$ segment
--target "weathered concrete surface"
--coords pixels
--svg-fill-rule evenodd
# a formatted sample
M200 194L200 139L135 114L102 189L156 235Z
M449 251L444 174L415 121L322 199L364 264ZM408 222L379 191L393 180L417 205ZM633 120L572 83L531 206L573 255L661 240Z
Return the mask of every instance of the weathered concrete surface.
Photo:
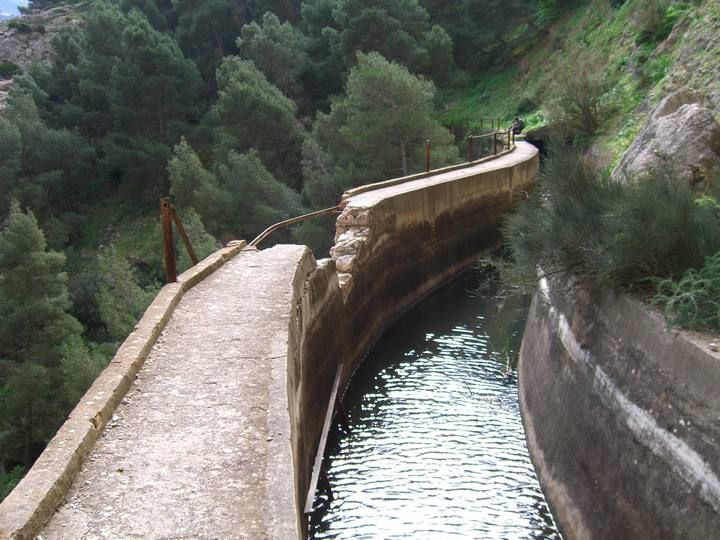
M289 420L286 405L286 365L293 276L307 249L301 246L279 246L262 252L244 251L185 295L138 376L77 477L64 505L60 507L41 535L47 538L295 538L296 533Z
M716 538L720 529L720 392L720 354L713 352L713 337L668 330L661 316L621 294L585 289L567 278L542 281L542 291L533 300L523 340L520 363L520 402L530 453L544 489L560 525L568 538L614 538L633 539L664 538Z

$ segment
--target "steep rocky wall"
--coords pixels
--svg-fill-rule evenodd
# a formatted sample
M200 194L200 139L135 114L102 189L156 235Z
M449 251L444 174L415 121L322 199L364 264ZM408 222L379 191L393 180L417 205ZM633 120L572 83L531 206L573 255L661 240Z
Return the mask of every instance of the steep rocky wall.
M710 339L668 331L662 318L637 302L616 293L585 289L567 278L544 281L532 304L522 344L520 367L520 401L530 453L544 489L563 530L569 538L715 538L720 527L720 425L717 420L720 413L720 357Z
M79 5L61 6L43 11L36 11L26 15L5 21L0 21L0 63L9 62L17 65L25 70L34 62L50 63L52 51L51 40L62 28L80 23L80 14L85 9L83 4Z
M480 254L498 246L499 226L505 214L534 180L538 167L537 150L523 142L514 154L496 168L491 167L475 174L458 171L456 177L444 182L420 181L415 189L408 189L405 185L356 195L348 194L345 211L338 217L336 243L331 260L322 260L316 265L311 255L301 262L296 278L296 304L290 327L292 356L288 363L289 404L293 433L293 440L298 508L303 508L324 417L337 367L344 363L342 388L372 344L385 328L434 289L472 265Z

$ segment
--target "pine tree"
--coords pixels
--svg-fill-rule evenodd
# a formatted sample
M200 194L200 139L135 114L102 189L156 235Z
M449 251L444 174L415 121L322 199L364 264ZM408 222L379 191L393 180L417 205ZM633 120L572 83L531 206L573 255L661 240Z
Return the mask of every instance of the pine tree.
M235 0L175 0L174 4L178 20L176 32L177 38L185 54L195 61L205 80L212 86L215 71L225 56L238 53L235 43L243 25L251 22L252 7L249 2L239 2Z
M45 223L54 214L58 215L76 205L78 200L68 197L69 192L77 196L86 192L89 187L88 179L91 175L94 152L78 135L65 129L55 130L48 127L41 117L33 99L22 89L13 89L6 105L4 116L0 118L0 191L3 195L0 205L0 217L5 215L12 197L25 205L33 207Z
M378 52L389 60L402 64L414 72L429 75L432 62L430 48L434 57L446 56L451 53L452 41L448 38L439 38L439 34L447 34L441 27L432 27L428 13L416 0L339 0L332 12L338 29L330 28L323 31L330 36L330 46L344 58L345 65L349 67L354 65L357 52ZM435 65L435 68L442 67L444 71L452 69L452 63L445 66ZM449 48L445 52L438 50L440 46ZM442 75L442 72L433 72L433 76Z
M218 101L210 112L208 121L214 129L218 159L223 159L231 149L241 154L254 149L264 165L275 178L295 188L300 187L301 171L301 146L306 134L295 118L296 106L256 68L253 62L234 57L227 57L218 70L217 77L219 96Z
M0 402L0 458L3 462L31 464L42 445L53 435L66 413L63 397L63 384L62 367L65 347L72 339L78 339L82 329L79 323L66 312L70 306L63 267L65 257L60 253L46 250L45 238L32 213L22 211L17 203L13 203L5 226L0 235L0 319L4 322L0 327Z
M169 35L156 31L140 11L134 10L126 15L107 0L97 0L88 14L82 31L69 30L56 41L57 51L47 89L52 102L58 103L54 120L65 127L78 128L102 153L101 172L116 186L125 186L135 197L142 195L153 197L167 191L166 162L171 157L172 147L197 118L200 76L192 61L185 59L177 43Z
M433 83L414 76L404 67L386 60L379 53L359 54L357 67L352 69L348 78L345 97L334 100L329 114L319 113L313 131L314 137L340 168L352 174L354 185L381 180L418 171L423 168L425 140L430 139L432 144L432 166L438 167L458 160L458 153L451 134L432 118L435 88Z
M285 95L289 95L291 87L296 83L300 75L306 68L309 61L306 51L308 45L305 36L298 30L286 22L282 24L277 16L270 12L266 12L262 19L262 26L255 22L244 26L237 41L237 45L241 56L254 62L255 66L265 75L270 82L281 89Z
M237 238L252 239L269 225L302 213L299 195L275 179L266 169L254 150L242 155L232 150L209 171L205 168L197 155L185 140L175 147L173 159L168 164L172 186L172 192L180 206L184 208L194 208L200 215L209 231L222 240Z

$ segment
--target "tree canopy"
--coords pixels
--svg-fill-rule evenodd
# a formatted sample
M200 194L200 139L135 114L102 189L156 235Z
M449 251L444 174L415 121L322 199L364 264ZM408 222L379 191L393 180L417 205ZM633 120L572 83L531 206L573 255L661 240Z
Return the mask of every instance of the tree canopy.
M419 171L423 166L425 141L429 139L432 143L433 166L442 166L458 159L458 149L454 146L452 135L432 118L433 102L435 87L433 83L413 75L403 66L385 59L378 53L358 53L357 66L351 70L347 83L345 96L335 100L328 114L319 113L312 133L323 149L333 157L337 166L350 172L355 185Z

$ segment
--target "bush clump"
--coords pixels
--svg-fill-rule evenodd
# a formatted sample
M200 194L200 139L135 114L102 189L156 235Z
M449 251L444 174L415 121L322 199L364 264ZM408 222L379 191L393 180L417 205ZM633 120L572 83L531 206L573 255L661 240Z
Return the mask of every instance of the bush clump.
M20 33L32 33L33 29L30 25L21 21L13 20L8 23L8 28L14 29Z
M667 279L658 281L658 291L654 299L655 303L663 305L667 320L672 324L686 328L715 331L720 331L720 251L707 259L703 267L698 270L689 269L680 280Z
M21 68L17 65L11 62L4 62L0 64L0 78L4 79L8 79L21 72Z
M642 2L639 6L636 17L636 26L638 33L635 43L642 44L646 43L655 44L660 42L667 38L676 23L690 8L690 4L685 2L671 2L668 0L653 0L646 2Z
M505 232L514 261L514 274L526 282L537 279L536 269L539 265L546 272L571 272L603 286L614 287L631 287L647 291L653 287L658 278L677 280L689 269L702 267L706 257L720 251L720 216L715 205L699 204L689 186L673 179L671 174L658 175L654 180L631 184L621 184L610 179L609 175L599 173L573 149L553 145L538 187L505 225Z
M600 60L596 58L587 61L580 65L569 62L559 68L554 79L549 88L549 95L554 97L546 105L551 117L557 122L567 124L575 133L591 135L597 132L606 116L611 112L612 104L608 98L613 87L612 82Z

